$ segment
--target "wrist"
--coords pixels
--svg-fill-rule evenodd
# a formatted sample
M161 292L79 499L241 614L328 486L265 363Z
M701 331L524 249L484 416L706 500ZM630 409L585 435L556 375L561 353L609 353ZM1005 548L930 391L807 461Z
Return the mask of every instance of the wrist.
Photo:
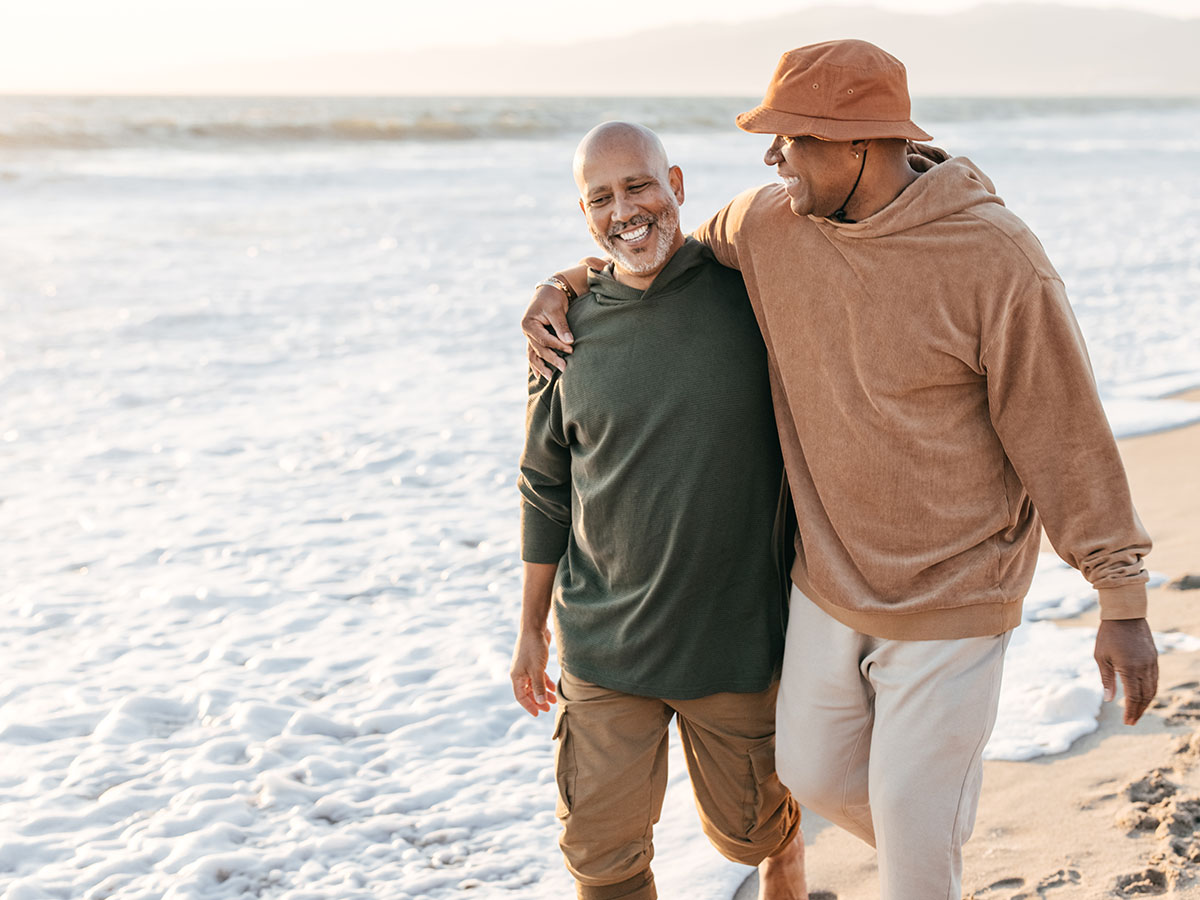
M545 286L555 288L564 294L567 298L569 302L577 298L578 295L567 279L557 274L536 283L535 288Z
M1130 584L1124 584L1114 587L1102 587L1097 589L1102 620L1124 620L1145 618L1147 613L1147 598L1145 582Z

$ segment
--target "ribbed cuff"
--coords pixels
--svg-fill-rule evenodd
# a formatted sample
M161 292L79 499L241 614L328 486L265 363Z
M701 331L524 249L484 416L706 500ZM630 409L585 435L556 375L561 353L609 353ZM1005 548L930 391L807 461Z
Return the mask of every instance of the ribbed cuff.
M1119 620L1145 618L1148 606L1146 588L1144 582L1115 587L1097 588L1102 620Z

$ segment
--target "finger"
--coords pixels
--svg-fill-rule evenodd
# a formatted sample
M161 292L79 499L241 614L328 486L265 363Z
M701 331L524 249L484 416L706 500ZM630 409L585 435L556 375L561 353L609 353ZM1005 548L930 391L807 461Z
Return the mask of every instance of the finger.
M543 328L541 336L535 337L527 334L530 344L535 347L543 358L548 358L549 353L563 353L568 354L573 352L573 345L563 340L547 329Z
M549 326L553 331L561 340L564 345L564 349L568 352L572 349L570 345L573 343L573 337L565 315L565 309L555 309L546 313Z
M548 675L544 675L546 688L546 698L549 703L557 703L556 692L556 686L554 682Z
M544 701L539 701L534 697L532 693L526 690L517 698L520 705L529 713L536 718L540 712L549 711L549 704Z
M557 353L543 346L540 346L533 342L529 342L529 350L540 359L545 366L552 367L561 371L565 371L566 363Z
M1154 699L1157 689L1158 671L1156 660L1133 675L1122 673L1121 677L1126 696L1124 722L1132 726L1138 721Z
M521 327L531 345L535 347L546 348L569 353L572 349L571 345L561 340L550 328L550 317L545 314L538 314L524 317L521 322Z
M519 705L532 715L536 717L538 712L528 691L522 688L519 688L514 685L514 695Z
M553 370L544 363L534 350L533 345L527 345L527 356L531 369L542 378L548 380L552 377Z
M1125 679L1123 682L1126 695L1125 700L1124 723L1128 725L1135 725L1152 701L1153 695L1147 695L1140 686Z
M531 353L537 356L547 368L552 368L560 371L565 371L566 363L558 354L544 347L540 347L532 342L529 345Z
M1103 690L1103 696L1104 702L1109 702L1113 700L1115 696L1115 690L1116 684L1115 673L1110 660L1106 657L1096 659L1100 674Z
M557 314L546 313L543 320L539 320L540 331L538 336L528 335L531 344L544 350L555 351L568 354L573 352L573 344L559 336L564 333L559 328L567 330L565 319L559 318L556 325L554 320ZM569 340L573 342L573 336L569 336ZM548 354L542 352L543 358Z
M511 677L514 696L520 706L536 718L539 707L534 701L531 689L531 680L527 674L522 671L511 673Z

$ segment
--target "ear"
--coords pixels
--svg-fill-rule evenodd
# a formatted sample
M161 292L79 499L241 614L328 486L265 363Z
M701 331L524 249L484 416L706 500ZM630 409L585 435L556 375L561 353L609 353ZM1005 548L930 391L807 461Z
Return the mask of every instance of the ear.
M682 206L685 196L683 177L681 169L677 166L671 166L668 171L669 184L678 203Z

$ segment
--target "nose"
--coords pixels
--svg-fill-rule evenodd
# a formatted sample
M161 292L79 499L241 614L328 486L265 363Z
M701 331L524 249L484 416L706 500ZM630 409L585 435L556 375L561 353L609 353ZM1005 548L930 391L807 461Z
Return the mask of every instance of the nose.
M782 154L783 138L777 135L767 149L764 155L764 163L769 166L774 166L782 161Z
M616 220L624 222L633 217L637 212L637 207L630 197L622 191L615 193L613 204L613 216Z

